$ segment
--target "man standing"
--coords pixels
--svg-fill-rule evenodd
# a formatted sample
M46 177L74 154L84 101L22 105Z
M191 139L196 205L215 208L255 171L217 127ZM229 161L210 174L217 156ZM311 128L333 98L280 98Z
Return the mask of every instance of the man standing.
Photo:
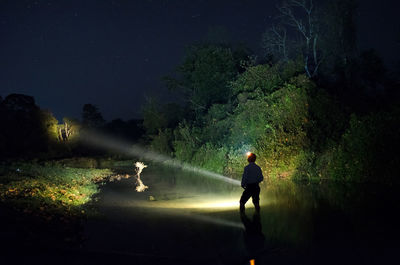
M259 166L255 164L256 159L256 155L253 153L248 153L248 160L249 164L244 168L241 185L244 189L243 193L240 199L240 213L244 213L245 209L245 205L251 196L252 197L252 201L255 207L256 212L259 213L260 209L259 203L259 199L260 189L259 184L263 179L262 171Z

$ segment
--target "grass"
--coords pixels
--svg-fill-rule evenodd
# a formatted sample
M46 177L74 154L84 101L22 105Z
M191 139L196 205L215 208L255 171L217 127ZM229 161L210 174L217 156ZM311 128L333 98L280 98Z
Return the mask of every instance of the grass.
M53 215L58 215L75 216L85 214L86 209L86 205L99 190L99 184L112 174L112 170L106 169L84 168L65 167L55 162L45 162L44 164L23 162L0 166L0 199L2 203L10 204L17 209L27 213L34 213L51 219Z

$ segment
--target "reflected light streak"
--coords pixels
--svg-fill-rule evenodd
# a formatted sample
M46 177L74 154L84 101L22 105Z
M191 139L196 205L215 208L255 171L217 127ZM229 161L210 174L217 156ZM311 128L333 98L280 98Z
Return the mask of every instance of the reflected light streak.
M242 223L225 220L220 218L202 215L186 215L186 217L204 222L220 225L228 226L237 228L244 229L244 225Z
M87 131L86 131L81 134L80 140L81 139L87 144L96 147L120 153L121 154L143 158L154 162L161 163L165 165L191 172L197 173L202 175L208 177L229 183L240 187L240 181L206 170L192 166L191 165L172 158L146 149L138 145L133 145L129 143L114 139L101 134Z
M213 210L213 209L218 210L226 210L239 209L239 203L237 199L231 200L224 200L212 201L204 200L198 201L194 200L186 200L162 201L164 200L158 201L131 201L126 203L130 205L128 206L133 206L147 208L173 209L183 209Z
M224 201L220 200L214 203L210 202L209 203L205 202L179 201L159 201L127 200L125 201L117 200L120 207L133 208L145 208L151 211L162 213L168 215L180 216L185 218L212 224L244 229L243 223L225 219L212 215L213 210L218 210L215 212L220 212L225 209L228 210L238 210L238 204L237 200ZM115 207L115 203L109 202L111 207Z
M228 206L224 203L219 202L214 204L210 203L206 203L202 204L185 203L170 205L167 209L173 209L176 211L168 211L168 214L173 214L181 216L185 218L192 219L198 221L219 225L227 226L242 229L244 229L244 225L240 222L231 221L214 216L205 215L190 211L191 212L183 211L186 210L203 209L203 210L207 209L210 210L211 208L221 210L222 208L229 209L226 207L232 207L236 209L238 208L238 202L227 202ZM167 207L161 205L152 206L158 208L165 210Z
M239 210L239 202L237 198L233 199L206 199L198 200L194 199L180 200L171 200L149 201L127 201L124 206L135 207L147 208L162 209L178 209L187 210L210 211L216 211L235 210ZM255 206L250 202L246 202L246 208L252 208Z

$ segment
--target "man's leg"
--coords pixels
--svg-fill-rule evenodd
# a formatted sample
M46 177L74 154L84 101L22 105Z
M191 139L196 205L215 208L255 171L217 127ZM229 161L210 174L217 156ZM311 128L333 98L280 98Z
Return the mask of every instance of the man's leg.
M249 189L245 189L242 194L242 195L240 199L240 211L243 212L245 211L245 205L246 203L252 195Z
M259 212L260 210L259 201L260 187L258 185L253 189L252 194L252 201L255 207L256 212Z

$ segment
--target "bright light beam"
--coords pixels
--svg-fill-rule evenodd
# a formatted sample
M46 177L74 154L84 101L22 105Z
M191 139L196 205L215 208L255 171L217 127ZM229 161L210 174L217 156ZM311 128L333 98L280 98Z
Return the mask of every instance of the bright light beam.
M187 171L197 173L202 175L208 177L229 183L240 187L240 181L233 179L227 177L210 171L199 168L164 155L151 151L147 150L142 147L138 145L134 145L102 135L101 134L87 131L81 133L80 139L84 141L87 144L96 147L114 151L126 155L139 157L155 162L170 166Z

